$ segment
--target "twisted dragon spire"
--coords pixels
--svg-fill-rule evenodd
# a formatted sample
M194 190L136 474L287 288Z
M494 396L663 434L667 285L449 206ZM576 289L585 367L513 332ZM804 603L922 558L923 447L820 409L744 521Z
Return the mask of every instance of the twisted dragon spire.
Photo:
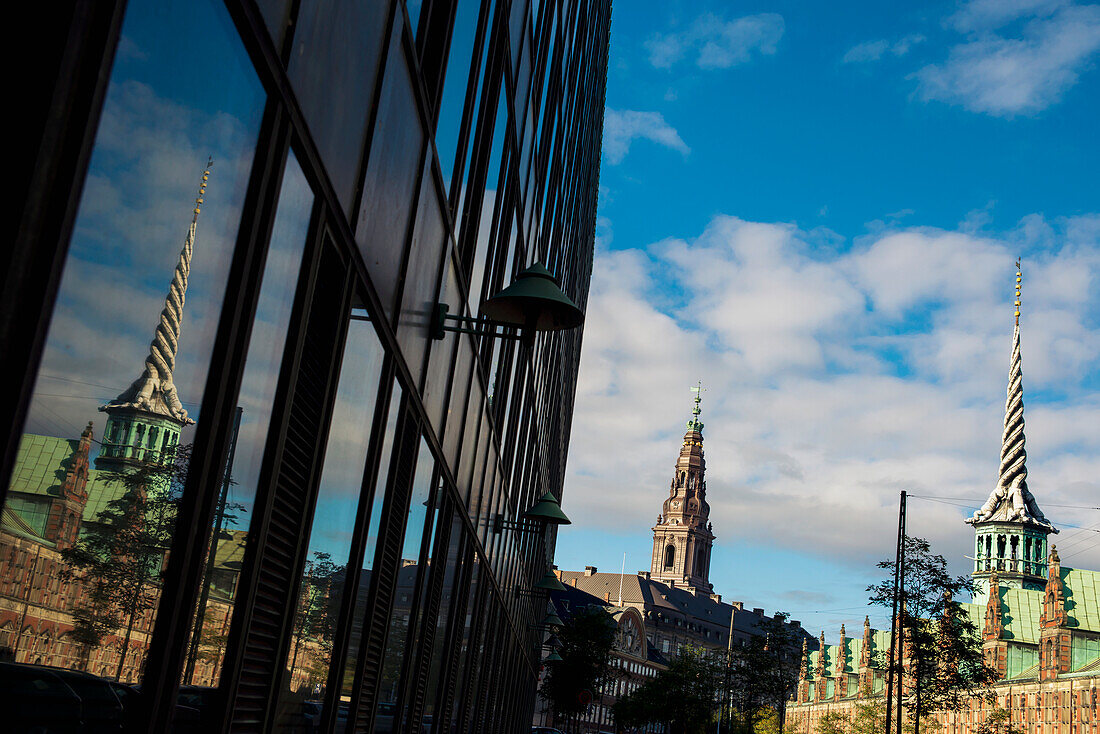
M1022 370L1019 317L1022 276L1019 259L1017 261L1015 300L1015 324L1006 399L999 476L997 485L984 505L967 521L972 524L989 520L1029 522L1056 531L1040 510L1027 486L1027 476L1023 403Z
M114 400L99 409L104 410L123 408L133 408L169 417L183 424L194 424L179 400L173 377L198 218L204 200L205 190L213 162L210 158L203 172L192 218L173 276L145 363L142 375Z

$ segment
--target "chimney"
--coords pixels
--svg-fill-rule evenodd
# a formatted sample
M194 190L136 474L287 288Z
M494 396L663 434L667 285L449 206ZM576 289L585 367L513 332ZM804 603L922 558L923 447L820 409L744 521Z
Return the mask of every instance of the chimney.
M799 620L790 620L790 625L795 628L801 628L801 624Z
M650 571L641 571L636 574L646 580L650 580Z
M554 565L553 570L553 571L555 575L559 580L560 581L563 577L563 572L555 566Z
M570 579L571 583L574 588L577 586L577 576L576 578L575 576Z
M764 609L762 608L753 608L752 612L756 615L762 617L764 616Z
M610 601L610 592L608 591L609 592L605 592L605 602L609 603Z
M597 567L593 566L586 566L585 568L584 575L587 577L593 576L597 571Z
M739 601L733 601L729 602L735 611L742 611L744 607L743 606L743 602Z

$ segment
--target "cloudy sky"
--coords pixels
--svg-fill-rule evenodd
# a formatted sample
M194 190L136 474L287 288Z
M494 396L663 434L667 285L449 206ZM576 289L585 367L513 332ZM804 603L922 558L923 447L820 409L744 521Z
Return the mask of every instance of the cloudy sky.
M1024 257L1023 366L1031 490L1062 532L1056 539L1066 565L1100 569L1100 295L1100 183L1096 126L1100 105L1100 5L1044 0L983 0L913 4L773 2L751 3L647 2L616 3L612 34L595 273L587 321L564 507L575 523L559 534L557 562L563 569L595 565L605 571L648 569L652 526L666 493L691 405L690 385L702 379L709 498L716 535L712 580L724 598L791 612L813 630L885 615L866 607L864 588L878 577L874 561L892 555L899 491L910 491L909 532L929 538L960 573L968 570L974 533L962 520L984 501L996 482L1013 319L1014 259Z

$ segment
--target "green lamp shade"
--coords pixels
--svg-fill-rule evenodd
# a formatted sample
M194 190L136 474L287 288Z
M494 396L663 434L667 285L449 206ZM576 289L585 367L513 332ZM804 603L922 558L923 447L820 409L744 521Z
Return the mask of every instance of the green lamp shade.
M515 326L531 326L536 331L553 331L575 328L583 322L584 314L561 289L556 279L543 265L536 263L519 273L512 284L486 301L481 308L482 314L494 321Z
M561 649L562 644L559 638L555 635L551 634L543 644L545 648L546 647L550 649L557 650Z
M548 491L533 506L523 513L524 518L556 525L571 524L570 520L563 512L557 499Z
M562 660L561 656L555 651L551 651L549 655L545 659L546 662L561 662Z
M550 612L542 622L542 626L549 626L560 627L564 624L562 620L553 612Z
M565 586L561 584L557 577L553 572L548 570L542 578L541 580L534 584L534 588L536 589L552 591L566 591Z

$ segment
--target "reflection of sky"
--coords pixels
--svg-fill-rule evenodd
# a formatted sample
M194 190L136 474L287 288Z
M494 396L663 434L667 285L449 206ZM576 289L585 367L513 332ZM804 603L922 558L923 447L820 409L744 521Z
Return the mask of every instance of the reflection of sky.
M128 386L140 373L185 237L206 156L216 159L199 221L174 378L183 404L197 418L211 347L264 99L262 90L222 3L136 0L129 5L59 293L26 431L75 438L90 419L96 423L95 437L101 440L105 416L96 409Z
M242 411L232 471L234 486L230 487L229 500L250 509L255 495L287 332L295 289L300 269L313 200L312 192L293 154L288 159L274 224L238 402Z
M334 562L343 565L347 562L371 431L379 387L384 350L370 322L353 319L349 326L316 506L310 538L310 553L321 551L331 553Z

